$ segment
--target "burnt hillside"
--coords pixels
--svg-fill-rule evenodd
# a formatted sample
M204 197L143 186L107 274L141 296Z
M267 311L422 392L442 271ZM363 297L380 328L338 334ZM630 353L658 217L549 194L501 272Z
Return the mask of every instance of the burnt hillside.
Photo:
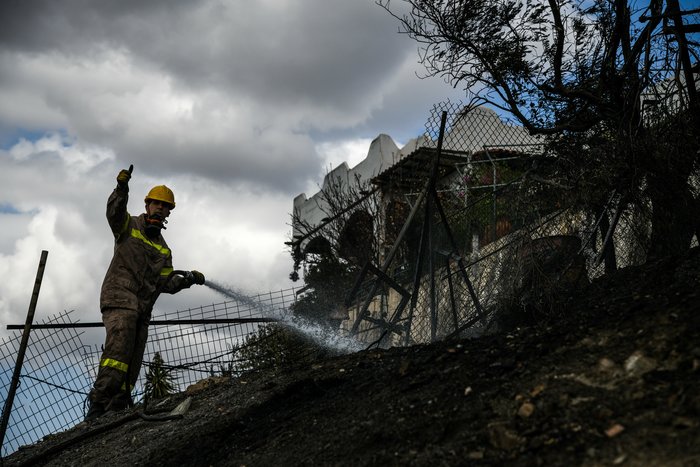
M415 347L368 351L319 361L307 368L255 374L245 378L209 380L165 402L162 408L169 409L191 396L191 407L181 420L145 421L132 412L111 415L47 438L4 459L5 466L38 465L444 465L700 465L700 251L696 248L683 258L669 258L599 279L584 289L560 298L560 320L502 335Z

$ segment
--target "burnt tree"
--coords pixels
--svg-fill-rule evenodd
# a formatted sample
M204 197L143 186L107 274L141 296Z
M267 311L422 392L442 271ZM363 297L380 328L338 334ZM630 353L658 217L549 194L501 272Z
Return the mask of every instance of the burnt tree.
M533 134L548 135L559 148L559 170L554 172L574 188L570 195L583 194L578 201L595 213L616 192L616 212L632 204L651 204L650 255L674 254L687 248L697 225L699 200L693 193L691 175L698 165L699 107L691 63L698 60L698 46L683 19L688 17L676 0L652 0L641 9L634 9L638 3L621 0L524 0L380 0L376 2L399 20L400 30L419 43L419 58L429 76L442 76L454 86L464 87L470 95L470 105L486 104L511 115ZM574 142L567 151L561 141ZM606 264L614 264L614 257L608 257Z

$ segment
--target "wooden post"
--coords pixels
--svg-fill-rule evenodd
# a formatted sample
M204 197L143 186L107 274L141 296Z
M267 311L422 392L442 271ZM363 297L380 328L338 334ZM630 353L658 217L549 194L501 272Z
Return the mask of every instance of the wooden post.
M7 398L3 409L2 422L0 426L0 449L4 444L6 430L8 425L16 390L18 385L26 349L28 342L42 280L47 258L48 251L42 250L33 291L18 353L15 368Z

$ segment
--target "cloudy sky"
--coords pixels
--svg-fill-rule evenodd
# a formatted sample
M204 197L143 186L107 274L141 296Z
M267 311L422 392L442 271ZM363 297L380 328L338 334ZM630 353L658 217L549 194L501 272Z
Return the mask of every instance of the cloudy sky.
M152 185L165 183L175 191L177 205L166 233L178 269L199 269L209 278L253 293L298 286L287 279L293 265L284 243L289 239L292 198L302 192L315 193L326 171L345 160L352 166L365 157L370 141L380 133L390 134L399 146L421 133L432 103L461 95L439 79L421 80L415 42L397 33L398 23L370 0L151 1L9 0L0 3L0 310L0 323L24 323L41 250L50 251L37 311L37 321L69 309L83 321L99 321L99 288L112 254L113 240L104 216L105 204L119 170L134 164L129 210L133 215L143 211L143 197ZM214 292L202 286L174 296L161 296L156 311L182 309L222 301Z

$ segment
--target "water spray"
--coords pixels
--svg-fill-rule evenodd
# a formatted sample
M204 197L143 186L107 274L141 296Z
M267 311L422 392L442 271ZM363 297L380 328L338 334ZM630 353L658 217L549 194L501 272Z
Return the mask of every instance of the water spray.
M305 319L294 315L286 309L276 309L234 288L207 279L205 285L222 295L261 312L264 317L275 319L310 338L319 345L343 353L352 353L365 349L365 344L352 338L339 335L336 331Z

